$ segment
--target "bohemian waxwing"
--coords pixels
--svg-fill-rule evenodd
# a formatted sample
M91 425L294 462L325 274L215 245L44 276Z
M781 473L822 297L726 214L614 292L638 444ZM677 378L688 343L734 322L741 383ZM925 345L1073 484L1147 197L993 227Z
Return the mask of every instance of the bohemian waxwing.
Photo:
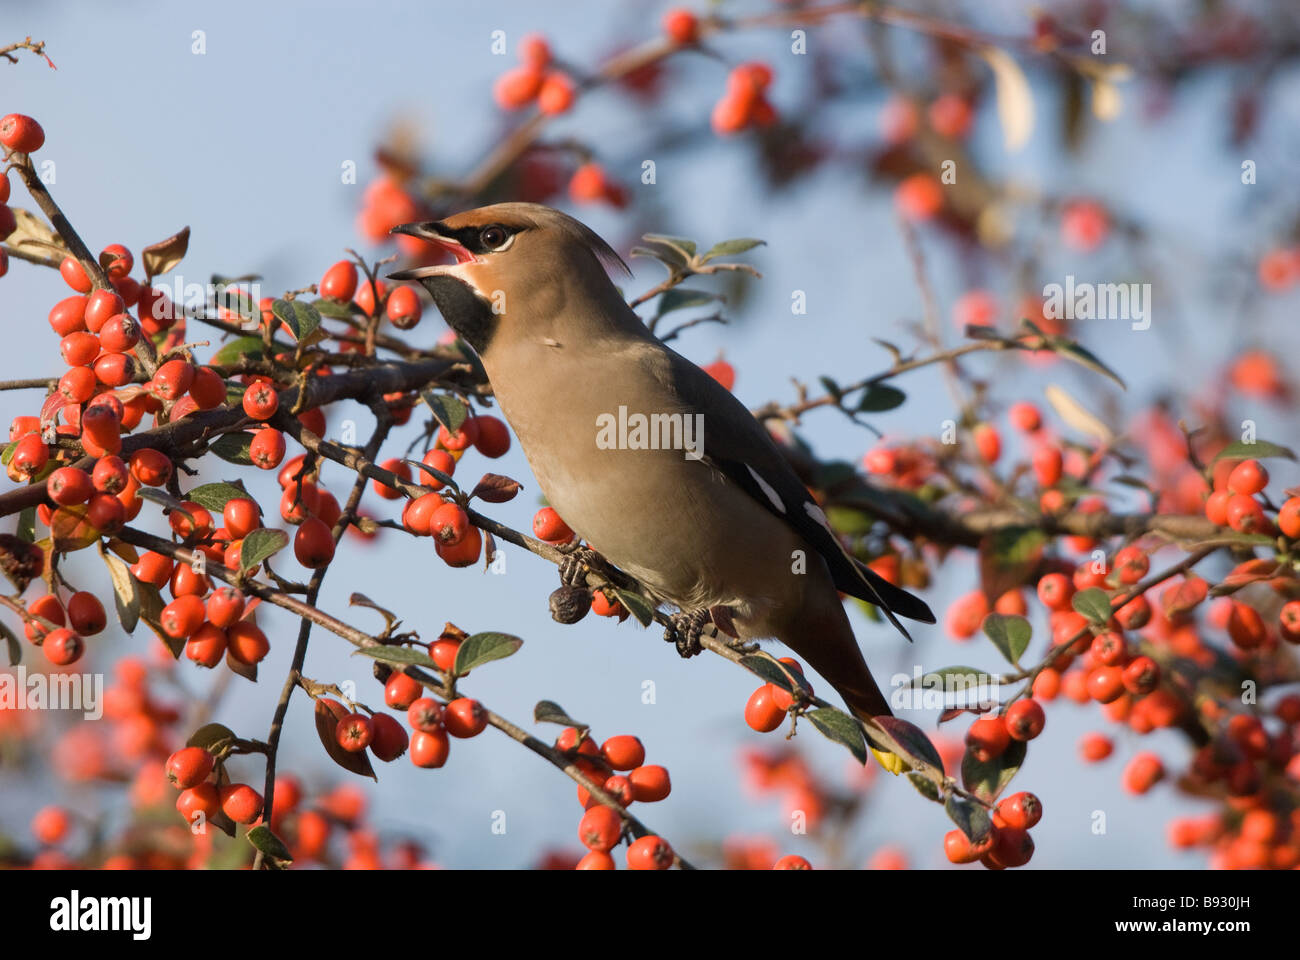
M839 596L840 591L876 604L901 631L894 614L930 624L936 620L925 602L885 581L846 553L823 514L761 423L722 385L657 339L628 305L604 268L628 270L614 251L584 224L551 208L531 203L502 203L462 213L439 221L397 226L394 231L427 240L455 257L455 262L392 273L393 279L419 279L451 327L479 354L496 396L549 502L577 535L596 546L601 556L638 579L662 603L678 608L673 620L682 653L698 652L698 635L712 607L726 606L741 640L779 638L831 684L859 718L890 714L889 706L865 664Z

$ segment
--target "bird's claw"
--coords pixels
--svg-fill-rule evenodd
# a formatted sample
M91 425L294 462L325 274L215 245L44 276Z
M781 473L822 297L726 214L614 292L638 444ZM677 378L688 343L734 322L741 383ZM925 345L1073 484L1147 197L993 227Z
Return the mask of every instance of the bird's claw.
M707 608L670 614L668 618L670 622L664 633L664 640L675 644L677 651L682 658L688 658L700 654L703 648L700 642L706 624L711 622L710 614Z
M564 555L558 563L558 569L561 582L564 586L586 586L586 575L588 571L599 568L603 561L599 554L589 548L584 546L576 539L559 548Z

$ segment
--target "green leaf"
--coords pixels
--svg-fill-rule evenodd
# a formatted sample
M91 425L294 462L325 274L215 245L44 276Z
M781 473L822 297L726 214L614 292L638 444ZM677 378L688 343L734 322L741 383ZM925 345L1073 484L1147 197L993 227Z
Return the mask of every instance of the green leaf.
M988 835L992 829L993 825L989 812L982 806L972 802L961 796L950 792L944 801L945 812L961 831L974 844L981 843Z
M483 632L473 634L461 642L457 650L453 671L454 675L458 677L466 675L473 669L488 662L511 656L522 646L523 640L513 635L497 632Z
M0 456L0 464L8 466L19 442L15 440L7 444Z
M287 847L279 837L266 824L260 824L248 831L247 838L254 848L278 865L292 863L292 855Z
M230 500L235 499L250 498L248 493L241 484L222 481L204 484L189 491L186 495L189 500L199 504L210 511L221 512Z
M213 365L224 366L234 365L242 359L259 360L264 356L265 344L261 337L245 336L228 342L221 347L212 357L209 362Z
M101 542L100 552L109 570L111 582L113 587L116 612L123 629L128 634L134 631L140 619L141 601L138 583L123 560L105 550Z
M1093 623L1099 625L1104 625L1108 623L1113 613L1111 602L1105 591L1100 588L1094 587L1079 592L1073 595L1071 602L1073 609Z
M417 648L393 645L376 645L357 648L352 654L367 656L380 661L400 665L414 665L427 668L436 669L436 664L425 651Z
M866 744L860 724L846 713L834 708L818 708L807 711L804 715L826 737L847 747L859 762L865 764L867 760Z
M588 730L589 726L573 719L567 713L559 704L548 700L541 700L534 706L534 722L553 723L568 727L572 727L579 730Z
M1214 458L1214 462L1224 459L1249 459L1282 458L1296 460L1296 455L1290 448L1262 440L1258 440L1252 443L1240 442L1233 442L1224 447Z
M701 259L704 263L717 257L730 256L745 252L761 245L765 245L765 241L753 238L736 238L717 243L706 252Z
M335 319L346 320L352 317L354 310L351 304L346 304L321 298L311 301L311 306L324 317ZM361 312L359 308L354 312Z
M906 777L912 785L920 794L933 802L941 802L941 797L939 787L934 781L923 775L908 770Z
M299 343L307 341L321 324L321 315L311 304L304 301L276 299L272 305L272 314L288 326Z
M438 394L431 391L422 391L419 396L429 406L436 420L451 433L457 432L468 416L469 411L466 405L457 397L447 394Z
M152 584L136 581L136 588L140 602L140 610L139 619L145 623L168 649L175 659L179 659L184 650L186 643L184 638L172 638L162 630L160 616L164 606L159 589Z
M870 385L864 392L857 406L858 412L882 412L894 409L902 405L906 400L906 393L890 385L879 383Z
M243 540L240 552L240 573L245 572L281 550L289 544L289 535L282 530L267 528L259 528L248 533Z
M1003 593L1023 585L1040 563L1048 538L1042 531L1027 527L1008 527L981 537L978 550L981 585L991 607Z
M672 311L704 305L720 300L721 296L705 291L687 288L676 287L667 290L659 296L657 303L656 316L662 316Z
M1123 379L1090 351L1078 343L1073 341L1053 338L1052 347L1057 354L1088 369L1108 377L1122 388L1128 389Z
M142 487L135 492L139 497L159 504L169 511L174 510L183 510L181 501L167 492L158 488Z
M834 379L823 375L818 378L820 384L823 388L837 403L841 400L844 391Z
M963 786L983 799L991 802L998 797L1018 771L1025 758L1026 750L1026 742L1013 740L1001 755L987 763L981 763L968 751L963 758L961 771Z
M922 760L942 773L944 769L942 758L928 737L916 725L896 717L881 716L874 718L873 722L887 733L913 758ZM905 754L904 761L909 758Z
M213 722L206 724L195 730L185 743L187 747L199 747L211 751L215 745L224 741L236 739L236 734L228 727L222 724Z
M612 591L620 602L642 626L649 626L654 617L654 606L641 595L632 591L612 587Z
M223 460L238 465L252 465L250 450L252 435L247 433L237 432L222 435L216 438L209 446L209 450Z
M1003 614L994 612L987 615L984 619L982 626L983 631L1008 661L1013 664L1018 664L1019 658L1025 651L1032 637L1032 627L1024 616Z
M458 485L451 476L429 466L421 461L412 459L402 458L402 462L406 463L414 467L418 470L433 477L440 483L459 493L460 489ZM416 473L417 482L424 483L419 479L419 473Z
M950 665L928 672L919 678L914 678L908 686L913 689L922 689L928 687L948 689L947 677L970 678L984 678L983 682L987 682L987 672L971 667L962 665ZM977 689L980 683L976 682L971 684L954 685L954 690L961 689Z
M796 685L803 689L806 693L810 691L806 681L794 668L786 668L769 655L757 654L750 654L740 657L740 665L766 680L789 692L793 692Z
M36 508L32 506L23 509L19 515L16 531L18 537L29 544L35 542Z
M689 258L680 251L671 247L657 245L652 247L634 246L630 252L630 256L656 259L667 266L672 274L676 275L684 271L689 262Z
M6 641L9 665L14 667L20 663L22 654L22 647L17 637L9 627L0 621L0 635Z
M647 234L642 237L644 241L668 247L680 253L686 257L694 256L698 245L692 240L675 236L654 234Z

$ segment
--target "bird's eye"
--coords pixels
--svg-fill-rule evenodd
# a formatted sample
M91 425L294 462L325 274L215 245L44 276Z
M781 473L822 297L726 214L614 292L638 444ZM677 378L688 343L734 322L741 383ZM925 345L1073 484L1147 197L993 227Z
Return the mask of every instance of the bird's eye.
M491 249L495 249L502 246L509 239L509 235L503 227L494 225L483 229L480 235L480 240L484 248Z

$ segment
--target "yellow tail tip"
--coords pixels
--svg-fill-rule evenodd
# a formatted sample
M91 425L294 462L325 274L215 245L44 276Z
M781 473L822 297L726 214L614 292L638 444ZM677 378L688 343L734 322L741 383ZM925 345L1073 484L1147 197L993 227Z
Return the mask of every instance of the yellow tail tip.
M870 749L879 765L886 771L896 776L908 769L902 758L895 754L872 747Z

